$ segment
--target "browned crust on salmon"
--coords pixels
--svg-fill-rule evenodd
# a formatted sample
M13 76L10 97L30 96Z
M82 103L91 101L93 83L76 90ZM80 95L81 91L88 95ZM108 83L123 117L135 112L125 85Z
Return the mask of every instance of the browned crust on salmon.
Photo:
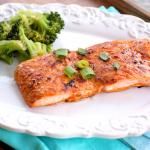
M68 65L74 66L75 62L81 59L81 55L80 57L76 52L70 52L68 56L64 59L60 59L56 58L54 54L50 54L45 56L36 58L22 63L18 66L16 70L15 77L16 81L21 92L28 105L32 107L36 106L40 106L49 105L62 101L74 101L91 96L97 93L102 87L101 88L101 83L96 83L96 79L88 80L83 80L79 75L74 78L75 79L70 79L65 75L64 74L64 68Z

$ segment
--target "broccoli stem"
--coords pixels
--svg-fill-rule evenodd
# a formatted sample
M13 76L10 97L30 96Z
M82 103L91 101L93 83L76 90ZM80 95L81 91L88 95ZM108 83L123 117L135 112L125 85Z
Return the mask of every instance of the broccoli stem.
M29 52L31 56L31 58L36 56L36 55L35 51L32 50L36 48L35 47L32 41L30 40L26 37L22 26L20 26L19 29L19 33L21 41L26 45Z

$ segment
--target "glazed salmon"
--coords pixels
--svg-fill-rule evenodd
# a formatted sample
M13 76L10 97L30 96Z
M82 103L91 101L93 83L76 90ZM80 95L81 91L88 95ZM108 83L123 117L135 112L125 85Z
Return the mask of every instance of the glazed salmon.
M22 94L28 105L32 107L49 105L63 101L74 101L94 95L99 92L100 92L102 87L100 82L97 82L94 78L90 80L84 80L79 76L75 76L77 77L73 79L69 79L65 74L64 76L64 68L68 65L72 65L73 67L75 62L81 59L81 55L80 57L76 52L70 52L66 58L64 59L59 59L54 55L56 54L50 54L46 56L36 58L22 63L18 66L15 74L15 78L19 88Z
M59 102L66 101L75 101L80 100L84 98L89 97L101 92L105 92L120 91L131 87L138 86L150 86L150 40L143 39L145 40L135 40L115 41L107 42L100 44L95 45L87 48L87 54L84 56L79 55L77 52L71 52L64 58L57 58L54 53L49 54L45 56L35 58L24 62L18 65L15 74L15 78L18 86L27 104L32 107L51 105ZM91 79L86 80L82 78L80 74L78 74L72 79L68 78L64 73L64 68L69 65L75 68L75 63L82 59L87 60L95 73L95 77ZM99 57L101 53L106 53L109 55L109 59L106 62ZM114 63L120 64L118 68L115 68Z

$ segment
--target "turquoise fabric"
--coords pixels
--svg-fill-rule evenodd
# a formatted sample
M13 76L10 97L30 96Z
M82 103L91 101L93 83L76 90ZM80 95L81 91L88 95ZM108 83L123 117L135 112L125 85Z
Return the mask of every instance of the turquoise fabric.
M108 8L104 7L106 6L103 6L99 7L100 10L104 12L114 13L118 13L120 12L116 9L114 8L116 7L111 6Z
M7 144L15 149L20 150L150 150L150 133L148 133L142 136L138 137L132 137L121 139L114 140L114 139L94 138L76 138L64 139L60 139L45 137L44 136L38 137L26 134L19 133L11 131L6 130L1 128L0 131L0 141L1 141Z
M150 150L150 133L146 133L145 135L138 137L132 137L121 139L115 140L99 138L76 138L64 139L60 139L45 137L38 137L26 134L19 133L7 130L1 128L0 131L0 141L1 141L9 145L15 149L20 150ZM115 13L120 13L114 7L110 7L107 9L103 6L99 8L102 10L100 11Z
M37 137L30 135L18 133L11 131L9 131L4 129L0 129L0 140L14 148L18 150L130 150L130 147L128 147L118 140L112 140L97 138L88 138L90 139L80 138L62 139L58 139L46 137Z

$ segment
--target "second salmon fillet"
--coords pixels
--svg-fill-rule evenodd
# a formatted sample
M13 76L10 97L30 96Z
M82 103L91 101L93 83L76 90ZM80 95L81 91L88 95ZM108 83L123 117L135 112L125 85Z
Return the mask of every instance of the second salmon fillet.
M130 87L137 86L150 86L150 40L127 40L123 41L117 41L107 42L93 46L87 48L87 54L84 56L80 55L76 52L71 52L64 58L56 58L55 54L51 54L26 61L18 65L15 74L15 78L19 88L27 104L32 107L51 105L63 101L74 101L82 99L96 94L102 92L107 92L118 91L126 89ZM72 79L68 78L64 73L64 68L67 66L71 66L75 68L75 63L81 59L87 60L95 73L95 77L91 79L87 80L83 79L79 73ZM105 61L100 58L101 53L105 53L109 55L109 60Z

